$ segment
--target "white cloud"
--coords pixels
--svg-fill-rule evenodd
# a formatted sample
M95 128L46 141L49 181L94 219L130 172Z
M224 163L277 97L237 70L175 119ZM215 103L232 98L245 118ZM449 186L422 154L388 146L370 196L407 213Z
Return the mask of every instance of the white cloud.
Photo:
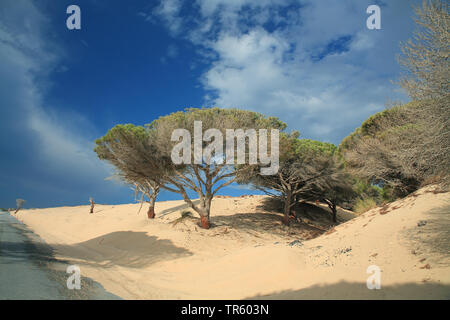
M250 64L256 60L262 60L266 62L275 63L282 63L284 52L289 49L289 44L284 40L259 28L251 31L249 33L238 36L233 36L226 34L222 34L213 45L212 49L216 51L219 55L221 62L231 67L244 67Z
M167 56L171 58L174 58L178 56L178 50L177 46L173 45L175 44L170 44L167 49Z
M260 1L238 0L196 0L196 6L200 9L201 17L179 16L179 12L171 12L173 18L181 19L191 27L182 30L183 37L197 45L198 51L209 63L209 67L200 80L206 90L205 103L211 105L246 108L278 116L292 128L300 130L303 136L331 141L337 143L371 114L384 108L385 101L392 99L407 98L390 83L390 79L395 78L399 69L395 60L395 54L399 52L398 42L410 36L412 24L411 17L411 2L406 0L390 2L382 6L382 31L371 31L366 29L366 9L371 1L312 1L264 0ZM333 51L332 44L343 37L349 41L344 51ZM324 57L315 60L311 57L321 53Z
M165 24L170 31L173 35L177 35L180 31L182 26L182 20L179 16L180 11L183 3L179 0L165 0L161 1L160 5L153 10L153 14L162 18ZM147 19L152 19L149 15Z

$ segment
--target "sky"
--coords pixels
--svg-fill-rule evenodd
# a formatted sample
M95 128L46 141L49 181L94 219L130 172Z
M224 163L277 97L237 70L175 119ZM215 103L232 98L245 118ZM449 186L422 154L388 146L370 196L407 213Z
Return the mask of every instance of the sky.
M278 117L288 125L289 130L298 130L303 137L337 144L371 115L382 110L392 101L409 101L406 96L393 81L399 77L401 70L395 58L400 52L400 42L410 38L414 29L413 6L419 1L403 0L382 1L378 0L190 0L118 1L95 0L73 1L57 0L0 0L0 207L15 207L15 200L20 197L27 201L25 207L42 207L87 204L90 196L100 203L128 203L134 201L132 189L109 178L114 170L107 164L99 160L93 150L95 139L105 134L109 128L121 123L146 124L159 117L189 107L205 107L240 108ZM381 30L370 30L366 27L367 7L374 4L381 8ZM74 4L81 8L81 30L69 30L66 25L68 6ZM222 194L236 195L254 193L241 186L233 185L223 190ZM178 195L163 191L158 200L180 199Z

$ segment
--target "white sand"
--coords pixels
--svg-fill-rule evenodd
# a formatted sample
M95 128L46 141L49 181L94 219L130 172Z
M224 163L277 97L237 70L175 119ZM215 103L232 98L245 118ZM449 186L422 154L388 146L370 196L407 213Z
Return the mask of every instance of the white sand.
M450 193L432 193L432 186L421 190L415 195L391 204L386 215L379 207L336 227L334 232L303 242L303 246L288 246L292 240L315 237L318 231L310 227L286 227L281 224L281 216L264 211L257 207L265 197L225 198L214 199L212 207L212 220L217 226L206 231L196 226L197 218L188 218L174 225L173 223L187 208L183 201L158 202L156 206L156 220L147 219L145 206L138 215L139 204L119 205L96 205L94 214L89 214L89 206L63 207L20 211L16 216L55 249L58 256L80 266L82 274L99 282L110 292L127 299L232 299L255 298L292 299L373 299L426 299L431 298L450 299L449 219ZM370 264L381 267L381 290L370 290L366 288L367 268ZM342 220L352 215L341 210L339 215ZM420 220L427 220L424 226L417 225Z

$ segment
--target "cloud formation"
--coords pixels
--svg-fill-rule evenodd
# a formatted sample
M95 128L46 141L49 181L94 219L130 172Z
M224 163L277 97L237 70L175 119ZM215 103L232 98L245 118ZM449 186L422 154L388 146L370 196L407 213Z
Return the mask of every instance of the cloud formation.
M2 205L13 206L16 197L21 197L27 200L27 205L34 206L72 203L84 196L87 202L89 196L100 197L112 192L116 192L121 188L103 180L110 174L111 169L97 159L93 151L92 125L80 115L67 109L47 106L45 102L45 95L51 85L47 77L60 67L60 61L65 52L49 39L49 21L35 6L33 2L4 0L0 12L0 93L1 97L0 122L2 154L1 160L1 170Z
M383 109L388 100L405 100L406 96L389 81L396 78L399 70L394 56L399 52L399 41L407 39L411 35L412 25L412 1L376 2L382 7L382 30L367 30L366 25L366 9L374 1L308 1L268 0L257 1L243 0L197 0L188 11L189 2L176 1L176 10L157 11L155 15L169 26L171 21L177 21L177 36L193 43L208 66L200 80L205 90L205 104L250 109L277 116L288 123L292 129L297 129L306 137L338 143L368 116ZM164 8L174 1L162 0L159 6Z

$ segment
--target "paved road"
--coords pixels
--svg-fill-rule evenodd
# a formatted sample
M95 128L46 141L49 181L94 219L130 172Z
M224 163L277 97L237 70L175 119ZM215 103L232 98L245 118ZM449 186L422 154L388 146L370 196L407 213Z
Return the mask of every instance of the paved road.
M20 222L8 213L0 212L0 300L11 299L55 299L59 300L66 299L118 299L120 298L105 291L101 285L88 278L81 277L81 290L68 290L66 283L67 279L70 275L65 272L68 264L62 261L59 261L54 258L52 249L47 245L37 236L31 232Z

